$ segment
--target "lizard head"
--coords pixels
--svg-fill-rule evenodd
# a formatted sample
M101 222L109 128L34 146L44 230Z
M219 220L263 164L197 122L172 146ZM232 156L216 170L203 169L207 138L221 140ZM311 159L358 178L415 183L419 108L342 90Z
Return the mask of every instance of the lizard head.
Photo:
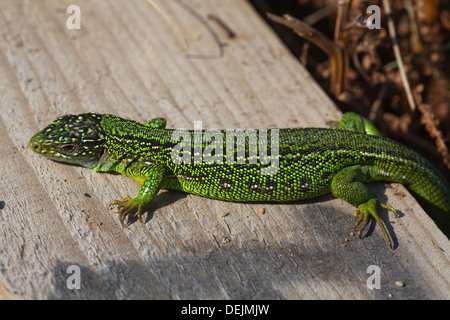
M103 153L104 147L104 136L102 128L100 124L102 116L96 113L87 113L78 115L66 115L58 118L41 131L36 134L30 139L29 146L36 153L55 161L80 165L85 167L94 168L98 163Z

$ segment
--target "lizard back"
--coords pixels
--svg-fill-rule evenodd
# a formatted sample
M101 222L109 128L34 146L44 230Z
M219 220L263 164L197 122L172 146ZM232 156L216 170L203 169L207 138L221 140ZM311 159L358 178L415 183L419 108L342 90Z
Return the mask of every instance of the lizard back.
M105 149L111 162L129 164L136 161L157 163L164 165L170 178L165 187L213 198L232 201L290 201L310 198L329 193L332 179L343 168L356 165L372 166L376 168L375 180L402 183L415 194L444 211L450 211L450 198L448 183L439 171L427 160L414 151L399 143L389 139L351 131L322 128L310 128L227 130L204 130L200 131L165 129L154 129L131 120L126 120L113 116L104 115L101 126L106 134ZM110 169L123 173L124 166L110 165ZM267 170L273 174L262 174L263 170Z

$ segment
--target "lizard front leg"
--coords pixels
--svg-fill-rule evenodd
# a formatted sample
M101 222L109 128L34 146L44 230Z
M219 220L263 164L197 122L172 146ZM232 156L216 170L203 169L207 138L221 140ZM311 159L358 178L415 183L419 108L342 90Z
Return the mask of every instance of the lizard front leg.
M165 129L166 125L166 119L164 118L159 117L150 120L145 123L145 125L151 128L158 129Z
M142 208L150 202L157 194L161 188L162 183L165 176L165 170L163 166L156 164L152 164L140 167L132 166L124 170L126 175L142 183L142 185L138 194L134 199L127 195L124 197L125 201L114 200L111 205L117 205L123 208L119 212L120 221L123 227L125 217L135 211L138 218L141 219Z

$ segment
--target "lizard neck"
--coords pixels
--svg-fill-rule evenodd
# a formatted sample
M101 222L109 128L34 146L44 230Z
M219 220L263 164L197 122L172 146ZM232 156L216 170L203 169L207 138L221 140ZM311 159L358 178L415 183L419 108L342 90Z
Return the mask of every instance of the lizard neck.
M101 126L105 133L104 152L97 165L95 170L104 172L111 171L116 171L121 173L131 164L140 161L146 164L155 163L160 163L170 167L171 161L171 151L176 142L171 142L171 138L173 129L154 129L134 121L124 119L110 115L104 115L102 121Z

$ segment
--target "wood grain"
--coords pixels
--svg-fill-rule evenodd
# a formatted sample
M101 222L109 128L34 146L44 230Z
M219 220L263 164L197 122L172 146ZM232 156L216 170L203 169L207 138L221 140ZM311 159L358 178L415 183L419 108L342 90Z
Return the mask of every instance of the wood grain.
M122 229L117 217L107 206L125 194L136 195L140 186L124 176L96 173L91 170L51 162L37 156L28 147L29 138L59 115L91 111L114 114L143 122L154 117L166 117L170 128L192 128L194 121L201 120L204 128L242 128L327 126L328 121L338 121L341 113L250 6L243 0L155 1L181 31L183 36L146 1L75 1L81 10L81 30L69 30L66 26L68 1L0 1L0 136L0 299L7 299L169 299L392 299L450 299L449 242L401 185L374 184L374 189L381 199L400 211L401 217L395 220L384 211L382 215L397 249L389 250L379 229L372 226L363 240L348 234L353 228L353 207L328 195L317 202L286 204L240 204L207 199L175 192L162 191L155 199L143 224L136 222ZM371 290L366 286L370 264L381 268L381 290ZM69 290L67 267L77 265L81 271L81 290ZM229 40L221 27L206 18L211 14L220 17L237 36ZM405 287L396 287L395 281L403 282Z

